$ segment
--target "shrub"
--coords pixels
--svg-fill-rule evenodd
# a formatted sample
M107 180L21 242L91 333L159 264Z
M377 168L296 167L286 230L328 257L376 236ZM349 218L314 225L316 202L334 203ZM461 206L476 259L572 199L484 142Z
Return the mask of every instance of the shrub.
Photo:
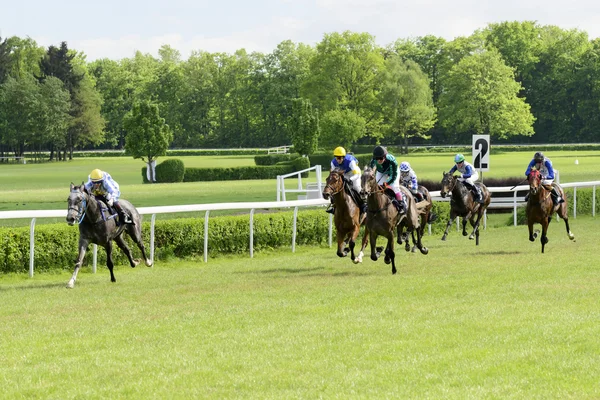
M183 182L185 171L185 169L183 161L179 159L168 159L161 163L156 166L156 181L160 183L164 183Z

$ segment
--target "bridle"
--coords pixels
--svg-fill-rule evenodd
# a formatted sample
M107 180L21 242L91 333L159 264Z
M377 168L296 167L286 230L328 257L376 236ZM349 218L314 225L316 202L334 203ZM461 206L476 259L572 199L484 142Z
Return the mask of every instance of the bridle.
M332 197L336 195L344 190L344 185L342 177L342 174L338 172L333 172L327 180L327 184L325 187L324 192L326 188L330 190L330 196L333 196ZM330 178L334 176L336 177L336 183L341 182L338 184L339 188L334 188L331 183L329 183Z
M86 212L87 208L87 198L83 193L76 190L72 190L71 195L76 193L77 201L77 206L69 205L68 211L74 210L76 213L76 217L75 219L78 225L81 223L85 217Z

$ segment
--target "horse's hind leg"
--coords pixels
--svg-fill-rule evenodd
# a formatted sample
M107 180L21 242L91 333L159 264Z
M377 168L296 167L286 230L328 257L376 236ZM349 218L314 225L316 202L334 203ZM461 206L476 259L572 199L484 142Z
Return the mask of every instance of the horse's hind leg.
M74 288L75 282L77 278L78 273L82 264L89 242L86 240L80 238L79 243L79 252L78 257L76 261L74 271L71 278L67 284L66 288Z
M105 246L107 261L107 266L109 270L110 274L111 282L116 282L116 279L113 272L114 264L112 258L112 242L110 241L109 240Z
M129 261L132 268L136 267L139 263L141 261L133 259L132 253L130 249L121 234L114 239L118 246L126 255Z
M130 236L136 244L140 250L144 259L146 266L151 267L153 263L147 256L141 233L141 224L134 225L128 225L128 229L127 231Z
M568 219L565 212L565 217L562 219L564 220L567 233L570 240L574 240L575 238L574 234L570 231Z

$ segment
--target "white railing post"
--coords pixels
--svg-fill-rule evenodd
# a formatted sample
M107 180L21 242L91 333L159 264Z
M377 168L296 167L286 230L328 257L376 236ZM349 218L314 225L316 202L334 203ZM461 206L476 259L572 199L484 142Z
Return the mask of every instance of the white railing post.
M595 216L595 212L596 196L596 187L594 184L593 188L593 192L592 209L592 216Z
M34 238L35 224L36 218L33 218L30 224L30 258L29 273L29 277L33 277L34 271L34 244L35 240Z
M332 246L332 238L333 218L333 214L329 214L328 234L328 244L331 249Z
M254 213L255 209L251 209L250 212L250 225L249 227L250 231L249 240L249 244L250 258L253 258L253 239Z
M320 163L319 165L316 165L316 177L319 193L321 193L321 195L323 191L322 184L322 171Z
M282 179L280 175L277 176L276 187L277 188L276 190L277 192L276 201L281 201L281 181Z
M210 211L208 209L205 213L204 234L204 262L207 262L208 258L208 229L209 223L208 225Z
M295 251L297 224L297 220L298 208L297 205L294 209L293 220L293 224L292 243L292 252L296 252Z
M154 247L155 241L155 226L156 214L152 214L151 221L150 243L150 257L152 264L153 267L154 265L154 251L155 245Z
M574 194L573 211L573 217L576 218L577 200L577 187L574 187Z
M513 214L513 218L514 226L517 226L517 191L514 191L514 197Z

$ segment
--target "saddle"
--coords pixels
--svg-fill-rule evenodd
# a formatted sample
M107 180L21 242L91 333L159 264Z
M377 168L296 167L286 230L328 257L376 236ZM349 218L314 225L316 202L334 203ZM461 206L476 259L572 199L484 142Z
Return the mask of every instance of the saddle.
M344 188L345 192L349 195L356 205L360 207L361 203L362 203L360 195L356 190L354 190L353 186L349 180L345 179L344 180Z

